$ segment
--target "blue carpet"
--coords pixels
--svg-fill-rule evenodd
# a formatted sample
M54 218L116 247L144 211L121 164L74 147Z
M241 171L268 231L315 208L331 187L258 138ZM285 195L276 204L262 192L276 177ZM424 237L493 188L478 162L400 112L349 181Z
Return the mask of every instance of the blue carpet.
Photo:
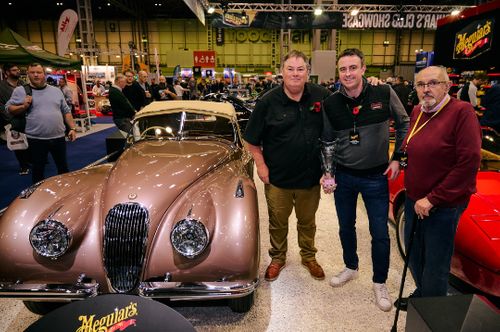
M115 126L77 139L76 141L67 143L67 153L68 163L70 171L77 170L82 168L106 155L106 137L117 130ZM31 185L31 174L23 176L18 175L19 165L13 152L7 149L6 144L1 144L0 149L0 209L6 206L25 188ZM49 153L49 162L46 166L45 171L45 177L47 178L57 174L57 170L53 161ZM97 123L106 123L102 120L98 120ZM106 118L104 121L110 121Z

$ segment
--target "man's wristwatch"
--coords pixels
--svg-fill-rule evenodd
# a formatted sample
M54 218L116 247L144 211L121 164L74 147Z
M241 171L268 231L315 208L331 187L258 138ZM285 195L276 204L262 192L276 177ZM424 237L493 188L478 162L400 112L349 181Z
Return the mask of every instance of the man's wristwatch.
M76 131L76 128L70 128L70 131Z

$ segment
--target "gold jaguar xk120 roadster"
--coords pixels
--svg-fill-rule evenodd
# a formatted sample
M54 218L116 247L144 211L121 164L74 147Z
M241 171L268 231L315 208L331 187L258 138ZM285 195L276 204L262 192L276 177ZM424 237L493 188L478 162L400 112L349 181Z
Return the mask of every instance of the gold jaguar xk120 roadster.
M46 313L54 302L68 302L107 293L126 293L154 299L187 300L206 300L226 299L233 311L246 312L251 308L258 283L259 251L259 225L256 190L252 177L253 161L243 145L234 109L232 104L200 101L165 101L151 103L137 114L124 151L118 159L47 179L24 190L6 209L0 219L0 296L21 299L32 312Z

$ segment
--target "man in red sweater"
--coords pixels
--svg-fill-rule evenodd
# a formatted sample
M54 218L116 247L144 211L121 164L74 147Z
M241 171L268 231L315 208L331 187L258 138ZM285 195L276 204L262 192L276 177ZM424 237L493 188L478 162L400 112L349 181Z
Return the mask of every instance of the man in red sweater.
M409 265L416 284L416 289L412 297L446 296L451 258L454 247L454 239L459 218L466 207L472 194L476 192L476 176L480 165L481 151L481 130L472 105L449 96L448 92L451 84L445 68L432 66L421 70L416 77L416 88L420 103L412 112L410 127L402 148L407 155L407 168L405 172L405 183L407 199L405 205L406 222L405 227L405 240L407 247L415 213L418 218L418 222L411 252ZM400 307L404 310L408 301L401 301Z

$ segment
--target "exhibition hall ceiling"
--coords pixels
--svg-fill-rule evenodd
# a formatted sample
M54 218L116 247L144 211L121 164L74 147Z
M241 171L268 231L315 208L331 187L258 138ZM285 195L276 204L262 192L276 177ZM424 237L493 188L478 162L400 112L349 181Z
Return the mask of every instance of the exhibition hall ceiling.
M194 18L196 17L188 7L183 0L90 0L92 8L92 14L94 19L117 18L133 18L135 13L142 13L142 16L148 18ZM20 19L57 19L62 11L66 9L76 9L77 0L41 0L37 1L27 0L3 0L2 7L1 19L7 23L11 20ZM417 5L462 5L470 6L488 2L483 0L413 0L410 4ZM388 5L407 4L407 1L367 0L339 0L338 4L381 4ZM275 1L270 0L266 1L247 1L247 3L300 4L313 4L314 0L293 0ZM245 1L230 1L224 0L225 2L236 3L242 3ZM215 3L221 3L221 0L209 1ZM84 0L79 1L84 4ZM333 1L323 1L330 3Z

